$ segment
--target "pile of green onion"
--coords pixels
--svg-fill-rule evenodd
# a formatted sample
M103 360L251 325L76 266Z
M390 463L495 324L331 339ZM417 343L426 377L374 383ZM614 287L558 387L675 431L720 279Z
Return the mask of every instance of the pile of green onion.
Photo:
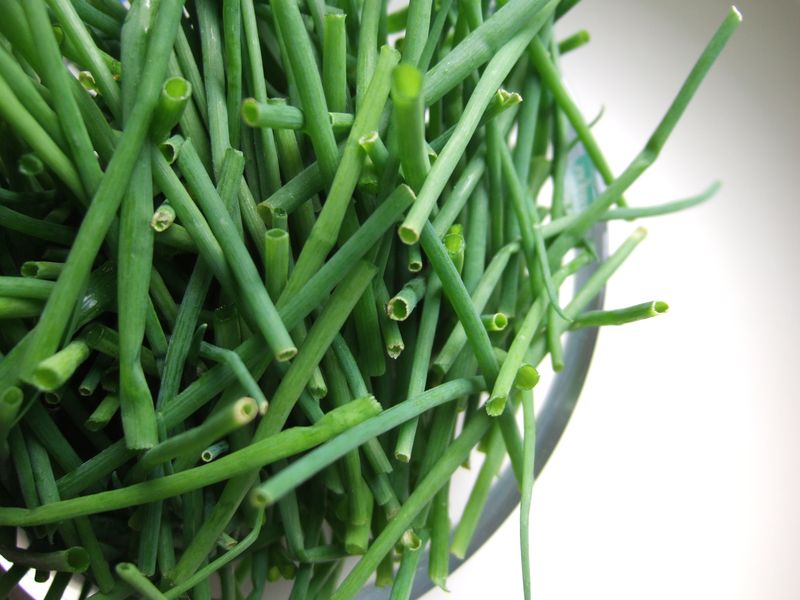
M611 311L584 310L645 234L637 228L572 296L560 289L578 269L598 261L588 233L601 221L652 216L696 204L714 192L647 209L628 207L622 195L654 161L700 83L742 19L734 8L723 21L644 149L621 174L615 176L560 77L559 58L589 41L586 32L558 40L553 26L578 0L414 0L400 9L378 0L132 0L129 8L114 0L4 0L0 5L0 554L14 565L0 576L0 596L6 597L30 569L40 581L53 576L47 599L60 598L76 572L82 598L211 598L213 582L223 599L262 598L269 581L291 579L293 599L353 598L372 576L397 599L408 598L423 550L430 550L430 580L445 588L449 553L465 556L494 478L508 456L522 493L521 554L526 597L530 594L527 526L533 480L536 366L547 356L556 372L563 367L562 338L570 329L627 323L663 313L667 305L659 301ZM577 207L568 187L568 154L580 143L605 185L589 207ZM448 481L476 450L484 454L472 494L451 538ZM359 557L345 576L344 560Z

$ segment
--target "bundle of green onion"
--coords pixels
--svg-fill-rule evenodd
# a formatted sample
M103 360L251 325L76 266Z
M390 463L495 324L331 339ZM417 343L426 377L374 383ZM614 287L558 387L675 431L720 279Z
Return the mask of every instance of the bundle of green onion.
M82 598L211 598L210 581L219 581L222 598L262 598L267 582L293 578L292 599L352 598L372 575L397 599L408 598L422 549L430 548L430 578L444 588L450 553L465 555L492 481L507 454L522 491L521 542L524 586L529 594L527 536L535 431L532 391L544 356L562 368L561 337L573 328L622 324L662 313L667 305L656 301L616 311L584 311L645 234L638 228L565 303L558 290L580 268L597 260L587 234L600 220L641 218L696 204L714 191L681 202L640 209L627 207L622 195L656 157L699 84L741 20L735 8L724 20L645 148L619 177L613 174L560 77L559 56L588 42L585 32L559 42L552 26L577 0L411 0L409 7L389 12L386 0L133 0L127 8L115 0L3 0L0 11L0 554L14 565L0 577L0 596L5 597L30 568L43 579L56 571L47 598L59 598L75 572L85 572ZM568 153L581 143L606 186L588 207L577 207L567 185ZM449 479L477 447L486 454L474 489L451 541L448 503ZM343 560L360 556L342 581ZM522 404L522 432L514 415Z

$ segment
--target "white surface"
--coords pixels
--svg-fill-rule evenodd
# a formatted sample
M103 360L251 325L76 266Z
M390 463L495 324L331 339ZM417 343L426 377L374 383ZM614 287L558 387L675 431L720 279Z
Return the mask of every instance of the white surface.
M627 195L631 204L642 205L693 195L719 177L725 188L710 204L683 214L644 221L651 234L611 282L606 303L613 308L656 298L671 303L668 316L602 333L584 393L570 426L535 489L532 522L534 597L544 600L601 599L795 599L800 597L800 511L798 422L800 403L794 383L800 333L794 305L798 290L798 160L800 156L800 80L798 76L800 5L790 0L739 2L746 21L698 95L655 167ZM602 104L607 110L595 132L617 174L642 146L702 48L727 11L725 0L585 0L558 27L561 37L586 27L593 35L591 46L565 58L563 66L586 115L593 117ZM424 598L521 598L516 513L476 557L448 581L451 593L431 592ZM633 228L624 222L610 229L613 249Z

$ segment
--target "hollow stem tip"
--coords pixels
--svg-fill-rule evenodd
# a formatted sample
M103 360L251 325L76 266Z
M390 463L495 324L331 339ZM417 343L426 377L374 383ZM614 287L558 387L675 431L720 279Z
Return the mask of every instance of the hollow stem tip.
M46 553L40 553L12 548L0 548L0 553L8 560L14 564L42 571L52 571L72 573L83 573L88 569L90 561L88 552L82 546L74 546L63 550Z
M176 213L174 209L171 205L165 203L158 207L151 218L150 227L155 231L161 233L167 230L174 222L176 218Z
M489 314L483 315L482 314L481 319L488 332L499 332L505 330L508 325L508 316L501 312Z
M401 291L388 301L386 308L387 316L391 319L397 321L402 321L407 319L425 293L426 286L424 278L418 277L408 282Z
M53 391L60 387L70 378L75 371L89 356L89 348L87 344L79 339L69 344L62 350L39 363L31 376L30 383L44 391Z
M669 306L666 302L660 301L653 301L625 308L612 310L607 310L589 311L582 314L570 325L572 329L588 327L617 326L654 317L665 313L669 310Z
M519 368L515 377L514 385L517 389L526 390L532 389L538 382L540 378L538 371L534 366L526 363ZM487 414L492 417L498 417L504 413L508 398L508 394L498 394L490 397L485 406Z
M151 139L158 143L165 139L181 118L192 93L192 84L187 80L178 76L167 79L164 83L153 117L150 128Z

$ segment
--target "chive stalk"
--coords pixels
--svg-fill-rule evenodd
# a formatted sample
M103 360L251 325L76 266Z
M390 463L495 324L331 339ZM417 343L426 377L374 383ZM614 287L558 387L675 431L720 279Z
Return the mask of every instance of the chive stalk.
M332 182L339 162L339 156L331 124L326 119L328 109L321 77L315 60L311 42L302 20L298 5L294 1L278 0L272 4L277 25L284 39L292 41L292 52L283 58L290 64L307 121L308 133L318 159L324 181Z
M23 399L23 391L15 385L4 390L0 396L0 456L4 460L8 455L8 447L7 443L8 435L13 426L20 409Z
M413 190L419 191L431 166L425 144L424 109L422 95L423 76L416 68L405 62L396 67L392 76L392 95L394 124L399 156L405 179Z
M117 412L120 404L118 396L109 394L100 402L96 408L86 420L84 425L87 430L95 432L105 428Z
M53 391L62 386L72 375L75 371L89 356L89 346L84 342L79 340L71 343L62 350L39 363L33 372L31 378L31 383L41 390L46 391Z
M191 83L182 77L172 77L164 82L150 127L150 136L155 143L159 143L167 138L172 129L178 124L191 97L192 91Z
M581 314L574 320L570 327L576 329L588 327L617 326L645 319L654 317L667 312L669 308L668 304L662 301L653 301L620 309L608 310L589 311Z
M405 284L401 290L387 302L385 310L390 319L397 321L404 321L408 318L425 293L426 285L426 280L421 277L416 277Z
M64 264L50 261L28 261L23 263L20 270L20 274L24 277L55 281L53 280L57 280L63 269Z

